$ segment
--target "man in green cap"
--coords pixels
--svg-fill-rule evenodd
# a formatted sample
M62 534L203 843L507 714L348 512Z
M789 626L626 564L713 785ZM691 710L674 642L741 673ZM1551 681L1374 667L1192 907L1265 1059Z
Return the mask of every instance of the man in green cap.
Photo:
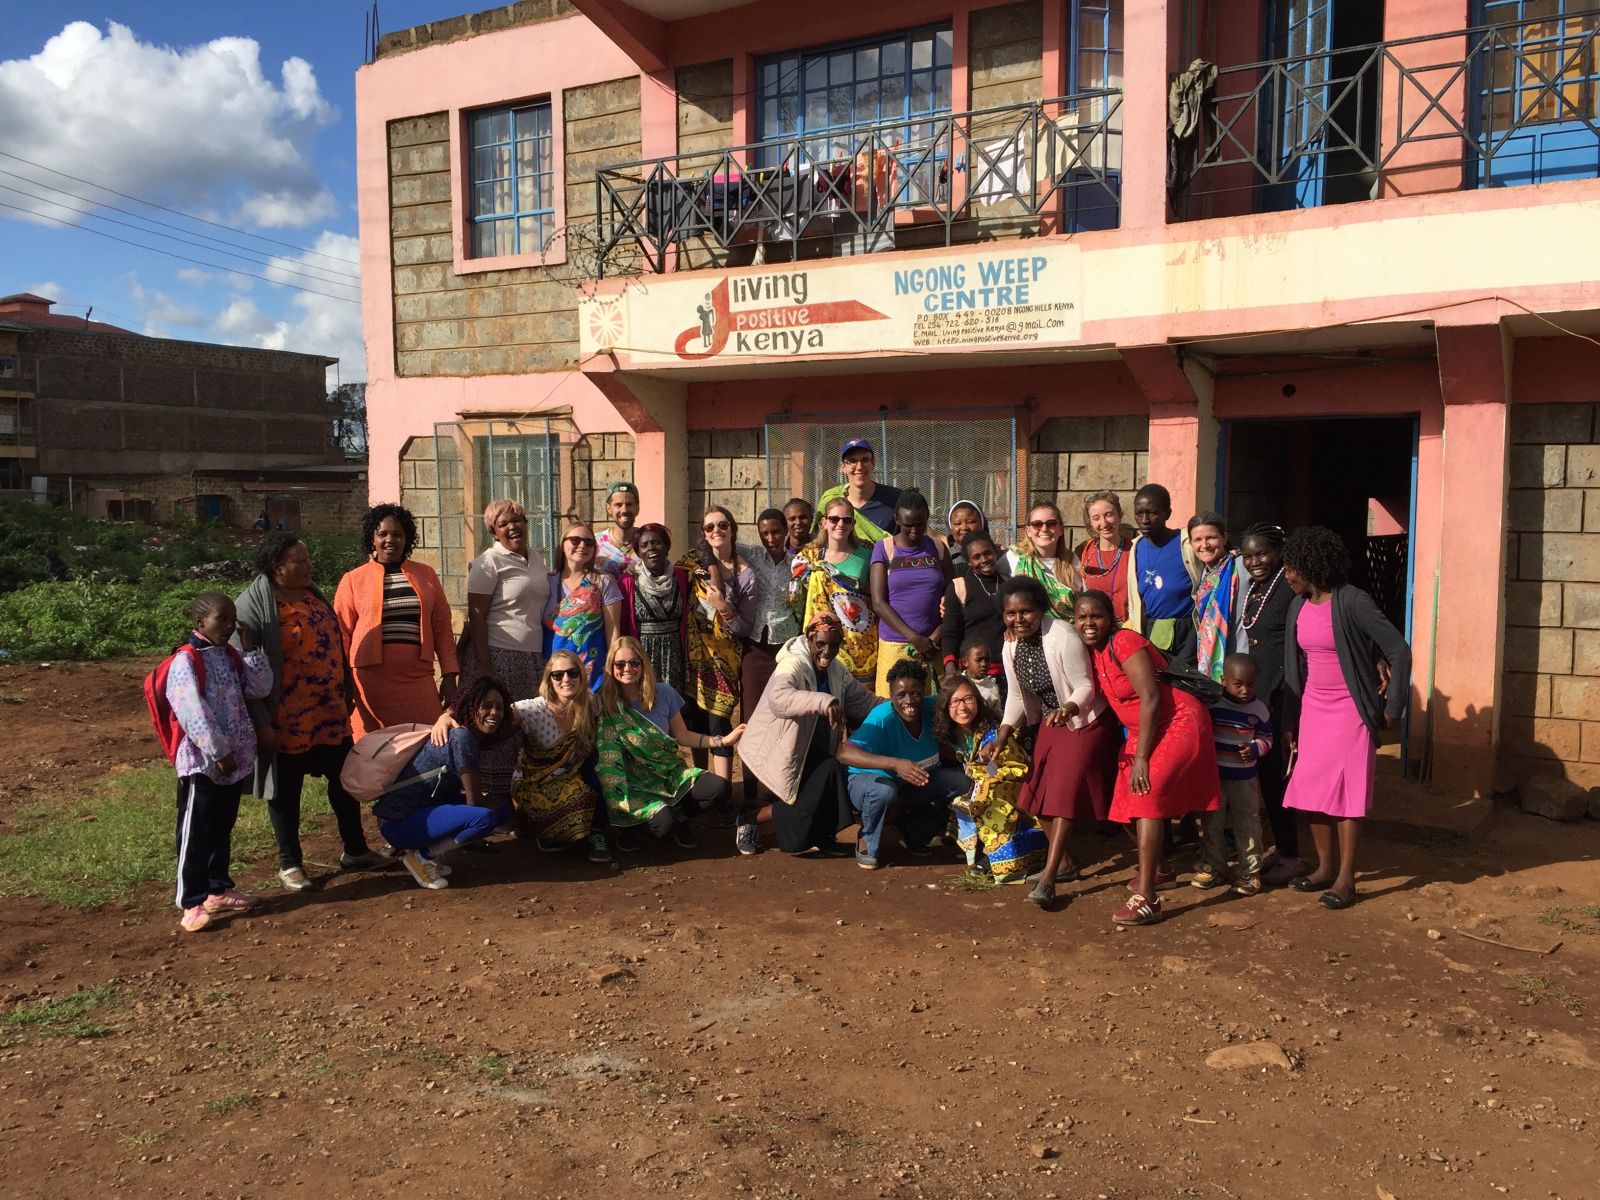
M636 555L637 536L635 525L640 508L639 491L633 482L623 481L612 484L607 493L605 505L606 513L613 525L598 534L595 565L600 569L614 575L620 575L632 569L637 560Z

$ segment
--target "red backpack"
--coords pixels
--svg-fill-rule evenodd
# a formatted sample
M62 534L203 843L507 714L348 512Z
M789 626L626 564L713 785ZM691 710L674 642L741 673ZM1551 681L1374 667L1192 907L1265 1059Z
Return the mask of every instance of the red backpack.
M186 653L190 658L198 689L203 694L206 681L206 669L202 655L190 642L178 647L146 676L143 682L143 689L156 736L169 761L175 764L178 749L185 735L166 697L166 686L172 666L178 655ZM226 648L242 682L244 667L242 656L236 648L230 645Z

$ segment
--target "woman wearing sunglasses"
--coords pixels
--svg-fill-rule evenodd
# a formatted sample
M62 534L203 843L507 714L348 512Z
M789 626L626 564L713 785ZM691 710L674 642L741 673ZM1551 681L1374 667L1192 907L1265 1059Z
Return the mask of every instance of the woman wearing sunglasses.
M684 698L669 685L658 682L638 639L624 636L615 641L607 658L597 726L597 773L610 823L621 830L643 826L660 839L670 834L680 847L693 848L696 844L688 823L691 817L707 805L727 806L732 795L729 780L683 763L679 747L695 750L731 749L745 733L743 724L719 736L690 731L683 721ZM620 835L617 848L628 851L638 848Z
M819 521L819 543L804 546L793 560L789 597L803 628L810 628L820 615L831 614L840 622L843 640L838 658L848 673L870 692L875 687L880 628L869 596L871 545L859 541L855 529L855 513L848 499L840 497L824 503Z
M728 734L739 705L743 638L754 624L757 588L755 571L737 550L738 523L727 509L713 505L705 510L699 544L678 564L689 573L691 590L686 635L692 728L704 735ZM711 756L711 769L720 779L732 780L732 751L723 750ZM696 754L697 763L706 761L704 754Z
M591 690L599 691L603 678L602 665L609 645L616 639L623 597L614 577L596 566L596 539L589 525L575 524L567 529L556 555L557 570L550 576L550 594L543 617L548 631L548 655L563 650L573 652L587 668Z
M1051 616L1071 620L1075 593L1083 588L1078 562L1072 551L1060 510L1054 503L1042 502L1032 506L1022 539L1004 556L1010 575L1030 577L1044 586L1049 601Z

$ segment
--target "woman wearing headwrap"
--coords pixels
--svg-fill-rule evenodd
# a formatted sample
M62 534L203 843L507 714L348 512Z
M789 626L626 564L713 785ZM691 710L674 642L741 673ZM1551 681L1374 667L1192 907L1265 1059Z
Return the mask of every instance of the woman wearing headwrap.
M852 676L839 655L845 632L839 619L829 611L814 612L801 635L790 640L778 654L775 670L748 723L740 752L744 765L778 800L740 824L735 841L741 853L752 854L758 849L757 823L770 821L775 827L780 848L790 854L816 849L824 853L837 853L837 833L857 821L848 798L844 773L835 755L840 737L867 717L877 699Z
M946 542L953 571L958 573L965 564L964 543L967 536L973 533L988 533L988 522L980 507L971 501L959 500L948 510L946 526L947 532Z

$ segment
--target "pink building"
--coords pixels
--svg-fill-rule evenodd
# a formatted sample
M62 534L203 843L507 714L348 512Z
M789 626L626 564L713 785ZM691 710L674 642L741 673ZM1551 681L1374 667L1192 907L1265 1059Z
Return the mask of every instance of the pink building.
M357 81L373 499L399 498L422 517L424 552L457 587L483 536L474 515L492 495L523 498L547 544L564 515L597 516L609 482L636 479L646 515L686 532L705 502L725 503L740 517L835 483L840 440L861 433L879 445L880 478L984 503L997 527L1012 528L1032 497L1053 497L1072 518L1088 490L1166 483L1180 514L1215 505L1233 522L1328 523L1351 543L1359 577L1411 636L1416 682L1398 761L1437 788L1479 794L1537 772L1600 783L1600 23L1579 0L893 0L851 5L722 0L530 0L386 36Z

